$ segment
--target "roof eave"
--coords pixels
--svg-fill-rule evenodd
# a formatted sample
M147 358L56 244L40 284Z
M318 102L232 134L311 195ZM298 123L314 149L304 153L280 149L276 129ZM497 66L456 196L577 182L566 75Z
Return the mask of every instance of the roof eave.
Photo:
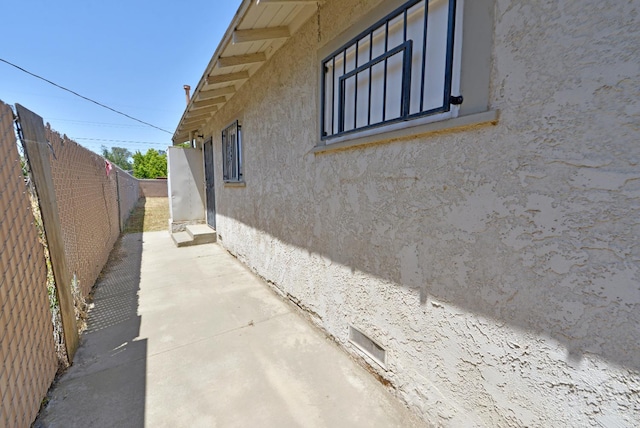
M236 27L240 24L251 4L255 0L243 0L238 9L234 17L217 47L212 57L198 83L196 87L193 91L193 95L197 94L206 83L207 76L208 76L218 60L222 52L231 40ZM172 138L174 145L180 144L186 140L181 141L184 134L188 139L189 133L194 130L177 132L185 121L190 111L196 97L192 96L190 101L183 113Z

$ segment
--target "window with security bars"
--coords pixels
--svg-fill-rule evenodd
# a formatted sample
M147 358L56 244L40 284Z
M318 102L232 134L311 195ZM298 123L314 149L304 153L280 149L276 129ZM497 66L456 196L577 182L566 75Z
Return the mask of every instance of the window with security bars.
M322 140L389 124L432 116L434 120L452 117L452 106L462 103L462 96L452 96L455 74L454 68L456 21L461 19L457 10L463 0L411 0L373 25L323 60L322 99Z
M222 131L222 143L223 165L223 178L225 182L238 182L243 181L242 158L241 127L238 121L236 121Z

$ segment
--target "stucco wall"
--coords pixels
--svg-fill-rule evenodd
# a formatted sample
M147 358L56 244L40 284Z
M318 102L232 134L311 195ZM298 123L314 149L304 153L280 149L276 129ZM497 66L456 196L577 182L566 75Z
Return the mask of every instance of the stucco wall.
M167 179L140 179L139 182L141 196L146 197L168 197L168 188Z
M314 17L225 106L205 131L216 141L216 166L220 165L220 130L235 118L241 118L246 188L224 187L219 166L216 175L217 225L221 244L310 312L314 320L349 351L358 354L348 342L348 325L359 328L387 349L387 369L372 366L410 406L433 424L449 426L634 426L640 416L640 245L640 146L638 142L640 115L638 48L640 33L637 2L590 0L582 2L496 0L489 108L500 110L499 124L406 139L344 151L315 154L310 150L318 143L317 110L318 50L379 1L327 1L321 8L319 21Z
M205 222L204 175L204 166L202 160L202 150L196 149L176 147L169 147L168 152L169 195L170 209L170 228L172 232L183 230L187 224L201 223Z

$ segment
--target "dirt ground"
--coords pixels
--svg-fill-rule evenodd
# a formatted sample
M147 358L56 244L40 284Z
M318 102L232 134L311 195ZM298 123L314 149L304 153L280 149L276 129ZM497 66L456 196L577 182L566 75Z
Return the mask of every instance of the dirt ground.
M150 197L148 198L141 198L130 216L123 232L126 233L133 233L168 230L169 209L168 198L164 197Z

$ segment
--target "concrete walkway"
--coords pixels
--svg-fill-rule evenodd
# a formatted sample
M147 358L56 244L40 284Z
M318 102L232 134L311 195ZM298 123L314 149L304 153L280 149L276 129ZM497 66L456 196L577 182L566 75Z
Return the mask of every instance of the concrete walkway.
M423 426L369 374L278 297L260 280L217 244L183 248L175 248L167 232L150 233L125 235L112 254L107 270L97 286L87 332L83 334L74 365L61 377L50 393L50 400L36 422L35 427L382 427Z

